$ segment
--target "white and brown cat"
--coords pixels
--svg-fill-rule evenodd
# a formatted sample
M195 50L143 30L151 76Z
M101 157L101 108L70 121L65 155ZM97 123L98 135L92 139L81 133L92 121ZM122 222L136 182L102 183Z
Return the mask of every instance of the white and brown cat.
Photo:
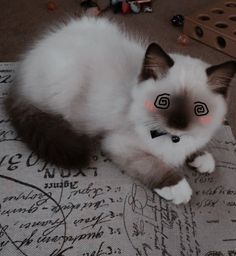
M215 66L211 66L201 60L177 54L166 54L158 44L153 43L146 47L129 37L107 19L85 17L79 20L74 20L47 34L27 52L19 65L16 81L11 88L6 103L6 108L17 131L30 148L47 161L66 168L75 168L87 165L90 158L91 145L94 138L100 137L102 149L110 155L114 163L126 170L128 174L140 180L163 197L177 204L189 202L192 191L181 170L185 163L201 172L212 172L216 166L211 153L199 151L212 137L221 124L226 112L226 97L229 84L236 71L236 61L231 61Z

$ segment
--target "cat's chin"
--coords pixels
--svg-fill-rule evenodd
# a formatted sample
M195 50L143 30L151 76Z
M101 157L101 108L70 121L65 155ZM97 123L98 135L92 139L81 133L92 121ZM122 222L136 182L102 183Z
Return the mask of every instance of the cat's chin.
M166 127L164 128L163 128L158 129L164 133L168 134L170 136L176 136L181 137L186 135L190 135L191 132L188 130L179 130Z

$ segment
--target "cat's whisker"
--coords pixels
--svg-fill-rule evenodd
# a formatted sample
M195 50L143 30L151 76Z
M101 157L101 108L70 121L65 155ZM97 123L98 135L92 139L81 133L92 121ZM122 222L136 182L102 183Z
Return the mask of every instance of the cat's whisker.
M142 123L146 126L150 126L151 125L156 124L156 122L152 122L154 121L147 123Z
M159 127L157 123L155 122L151 122L153 123L145 124L143 125L146 127L151 127L149 128L155 127Z

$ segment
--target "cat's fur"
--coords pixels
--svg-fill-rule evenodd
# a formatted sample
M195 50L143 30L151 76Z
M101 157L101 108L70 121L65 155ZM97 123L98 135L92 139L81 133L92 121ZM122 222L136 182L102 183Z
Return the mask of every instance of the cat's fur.
M232 61L212 67L200 60L177 54L167 54L157 44L153 43L147 48L140 43L129 38L115 25L105 19L89 18L84 17L80 20L75 20L48 34L41 40L28 52L20 63L15 84L11 89L6 102L6 108L16 129L31 149L46 160L64 167L75 168L88 164L90 151L93 139L100 136L102 149L111 156L114 162L126 170L128 174L140 179L143 183L153 188L162 196L176 203L188 202L192 192L190 187L182 175L181 168L187 158L204 146L211 138L221 124L226 112L226 105L225 98L228 86L236 70L236 63ZM211 172L214 167L214 160L209 153L195 154L189 165L197 169L204 162L210 162L202 166L201 171ZM145 108L145 101L153 103L157 96L164 93L170 94L170 108L163 110ZM203 102L208 106L211 122L207 124L202 124L194 113L194 104L197 100ZM152 139L149 132L154 129L167 132L168 134ZM172 142L171 135L180 136L180 140L177 144Z

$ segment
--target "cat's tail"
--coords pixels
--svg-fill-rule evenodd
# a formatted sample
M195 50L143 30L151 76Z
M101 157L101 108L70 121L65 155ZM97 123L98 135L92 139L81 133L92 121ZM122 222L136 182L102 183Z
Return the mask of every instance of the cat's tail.
M48 162L64 168L79 168L87 166L89 163L92 147L93 149L92 139L86 135L76 133L68 122L62 118L62 116L42 111L31 104L21 100L14 93L10 92L5 102L6 111L10 117L11 122L22 139L28 146L33 151L41 158Z

